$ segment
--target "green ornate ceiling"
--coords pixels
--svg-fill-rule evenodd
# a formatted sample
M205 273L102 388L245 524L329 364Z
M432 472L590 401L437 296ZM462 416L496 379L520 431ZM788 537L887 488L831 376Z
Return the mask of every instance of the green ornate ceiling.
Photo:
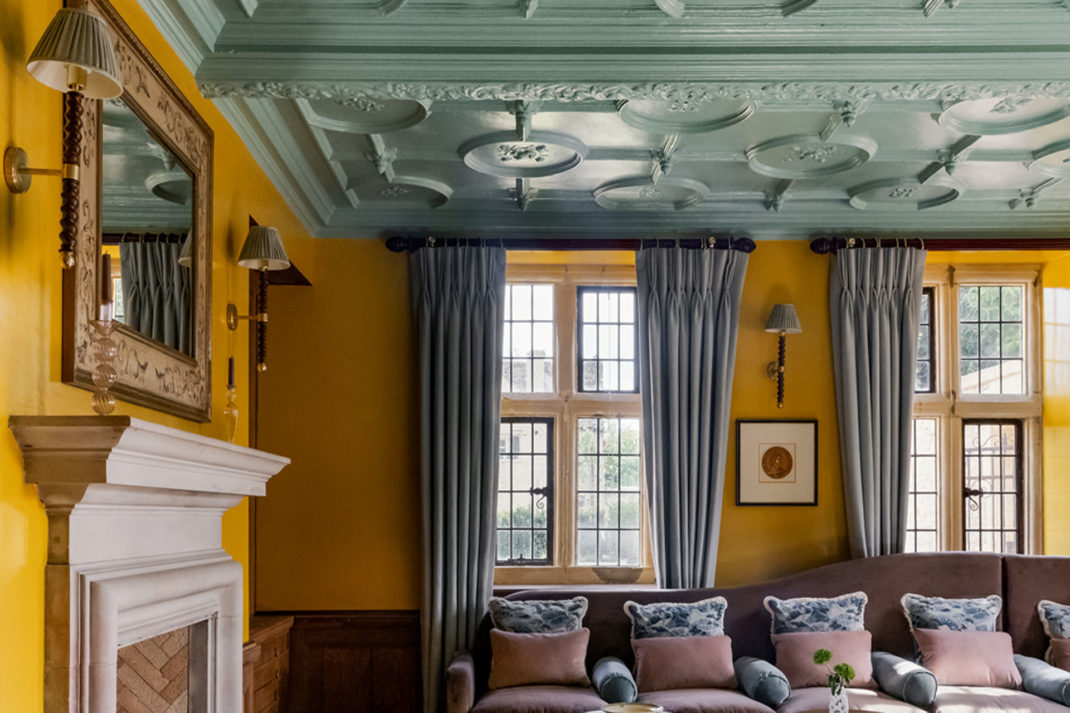
M1070 0L140 0L144 6L313 235L329 237L373 237L396 230L479 235L694 235L709 232L746 232L756 237L804 237L824 231L1016 236L1062 235L1070 216L1070 120Z

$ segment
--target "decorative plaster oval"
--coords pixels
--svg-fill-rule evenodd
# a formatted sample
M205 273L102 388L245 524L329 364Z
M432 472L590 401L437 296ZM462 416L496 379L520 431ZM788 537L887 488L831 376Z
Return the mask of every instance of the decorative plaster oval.
M940 125L963 133L977 135L998 135L1016 133L1047 125L1070 116L1070 104L1063 99L1049 98L1033 98L1025 96L993 97L958 102L944 111L939 117Z
M414 100L381 98L358 95L350 97L342 96L330 99L299 100L299 106L309 124L328 130L358 134L383 134L411 127L427 118L429 103Z
M885 179L868 182L852 188L848 192L850 205L859 210L873 209L882 210L922 210L949 203L960 197L963 191L960 185L949 179L938 176L923 184L913 177Z
M1070 178L1070 140L1062 140L1039 149L1033 153L1034 161L1029 164L1029 168L1045 175L1063 178Z
M866 163L876 153L877 144L868 138L837 135L835 141L829 142L823 141L818 135L801 134L779 137L759 144L747 149L746 155L750 168L758 174L784 179L801 180L823 177L851 170Z
M398 203L421 203L432 210L446 204L452 195L452 188L445 183L432 179L416 176L397 176L388 183L375 182L361 185L357 189L361 201L368 201Z
M145 178L145 187L154 195L164 200L180 205L189 206L191 202L193 187L192 179L183 169L176 169L154 173Z
M619 116L624 122L636 128L661 134L689 134L710 132L729 127L744 121L755 113L756 107L753 102L733 100L693 101L682 99L676 101L634 100L620 103Z
M527 141L520 141L514 131L501 131L477 137L465 143L457 151L469 168L491 176L515 178L530 178L556 175L572 169L579 165L588 154L588 147L580 140L570 135L558 132L532 131Z
M650 211L681 210L701 202L709 193L709 188L704 184L696 180L672 176L663 176L655 185L648 176L640 176L608 182L596 188L593 193L595 200L601 207L612 210L645 210Z

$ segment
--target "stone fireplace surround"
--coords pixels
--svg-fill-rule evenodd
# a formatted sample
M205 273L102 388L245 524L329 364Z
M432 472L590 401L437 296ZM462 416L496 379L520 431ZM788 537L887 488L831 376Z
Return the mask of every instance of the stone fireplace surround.
M48 516L49 534L45 580L45 638L44 713L115 713L117 649L177 628L191 626L189 713L239 713L241 706L243 603L241 566L222 549L222 514L247 496L264 496L267 483L290 459L124 416L12 416L8 422L24 455L26 482L34 484Z

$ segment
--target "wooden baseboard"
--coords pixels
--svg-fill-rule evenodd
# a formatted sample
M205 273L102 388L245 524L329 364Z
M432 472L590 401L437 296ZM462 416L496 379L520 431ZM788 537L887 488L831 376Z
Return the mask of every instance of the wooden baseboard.
M418 713L422 709L420 653L421 649L419 611L328 611L324 612L289 612L295 617L291 636L291 673L289 710L295 713Z

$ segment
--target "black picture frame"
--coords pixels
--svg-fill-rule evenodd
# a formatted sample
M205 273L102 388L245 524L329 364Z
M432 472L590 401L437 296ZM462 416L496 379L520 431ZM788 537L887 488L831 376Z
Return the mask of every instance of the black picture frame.
M818 421L814 419L736 419L736 506L816 506L818 502ZM783 470L786 459L788 469L781 476L776 473L778 462Z

